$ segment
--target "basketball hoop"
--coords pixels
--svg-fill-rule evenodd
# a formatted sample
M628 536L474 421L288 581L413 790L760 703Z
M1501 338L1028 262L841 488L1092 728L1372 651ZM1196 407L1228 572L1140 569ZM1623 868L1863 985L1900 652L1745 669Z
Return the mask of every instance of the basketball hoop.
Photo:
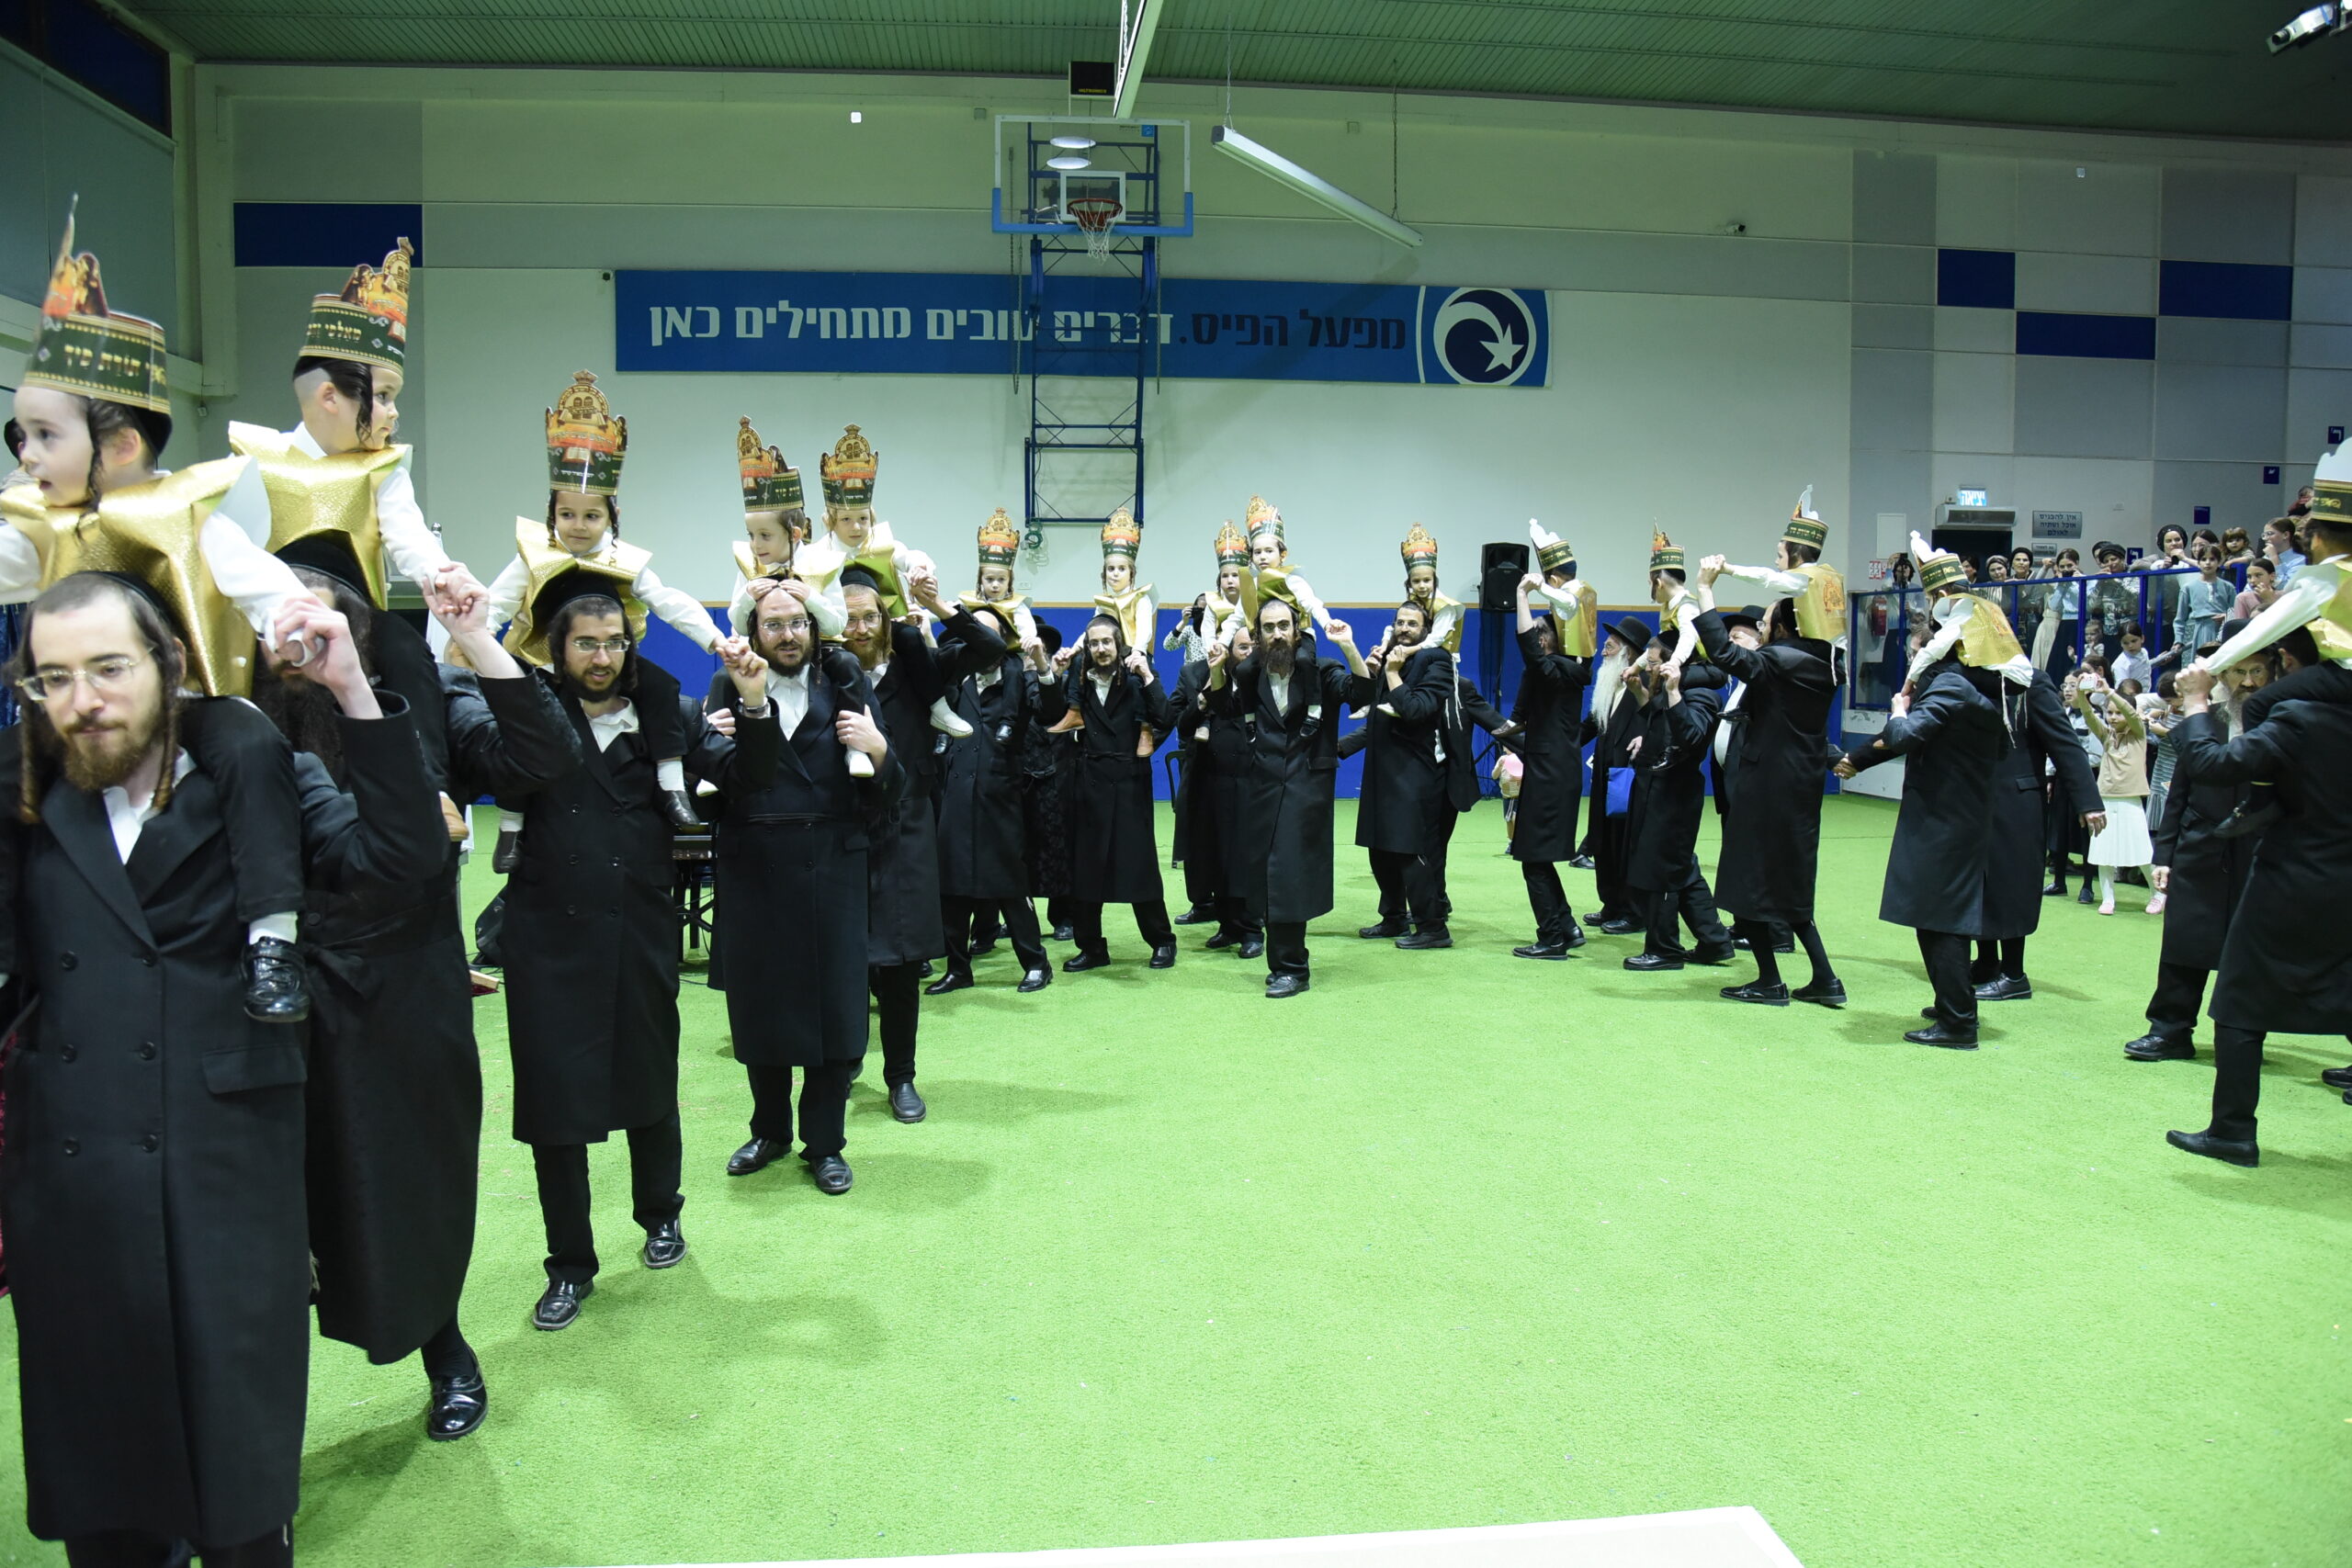
M1095 258L1111 254L1111 229L1124 210L1123 202L1111 197L1070 197L1066 203L1066 209L1083 237L1088 254Z

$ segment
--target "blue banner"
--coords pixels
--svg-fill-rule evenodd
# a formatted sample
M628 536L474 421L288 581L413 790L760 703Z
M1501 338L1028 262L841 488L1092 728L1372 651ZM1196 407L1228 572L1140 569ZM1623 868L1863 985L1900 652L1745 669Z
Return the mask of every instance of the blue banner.
M1153 376L1542 388L1548 382L1548 307L1541 289L1165 279L1158 310L1138 311L1133 279L1059 276L1050 285L1050 303L1033 326L1022 305L1023 280L1006 276L899 273L688 272L623 271L616 275L616 362L622 372L771 372L1008 375L1035 332L1046 338L1047 374L1125 375L1132 361L1109 350L1146 345Z

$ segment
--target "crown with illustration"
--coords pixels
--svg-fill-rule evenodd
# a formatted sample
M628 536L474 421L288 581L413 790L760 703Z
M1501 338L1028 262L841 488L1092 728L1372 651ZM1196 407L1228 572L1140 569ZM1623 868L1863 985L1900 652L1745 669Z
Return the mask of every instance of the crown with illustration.
M1212 545L1220 567L1243 565L1248 561L1250 551L1249 538L1228 518L1223 524Z
M164 330L155 321L111 311L107 306L96 254L74 252L74 213L71 208L20 387L43 387L166 414L170 413Z
M739 470L745 513L801 507L805 502L800 474L783 457L779 448L764 446L747 415L740 420L737 442Z
M1254 493L1250 499L1245 515L1245 533L1252 547L1263 537L1269 537L1279 546L1283 540L1283 518L1277 507Z
M1399 547L1403 563L1408 571L1419 565L1436 567L1439 552L1438 543L1418 520L1411 526Z
M978 534L978 560L981 565L1012 566L1023 538L1021 530L1003 508L1000 507L979 527Z
M1802 493L1781 536L1787 542L1809 547L1819 552L1826 545L1826 528L1814 507L1814 487L1808 485Z
M1685 570L1685 552L1680 547L1675 546L1663 530L1654 530L1654 539L1647 570L1654 571L1669 570L1679 571Z
M413 246L402 236L379 267L358 265L339 293L314 296L306 326L302 356L341 359L399 371L403 369Z
M609 496L616 494L627 445L626 420L615 418L593 372L582 370L547 412L546 424L550 490Z
M1123 505L1115 510L1102 526L1099 536L1104 558L1122 558L1133 564L1139 550L1141 528L1129 509Z
M857 424L849 424L831 453L820 455L820 481L826 503L832 506L863 507L872 504L879 456L862 434Z

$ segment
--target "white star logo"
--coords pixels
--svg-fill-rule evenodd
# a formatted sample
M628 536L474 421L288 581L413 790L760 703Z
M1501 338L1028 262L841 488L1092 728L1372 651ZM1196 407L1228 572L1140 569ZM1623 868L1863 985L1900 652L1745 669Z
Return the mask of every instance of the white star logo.
M1503 328L1498 339L1491 340L1487 346L1490 358L1489 369L1507 369L1515 365L1524 346L1513 338L1508 328Z

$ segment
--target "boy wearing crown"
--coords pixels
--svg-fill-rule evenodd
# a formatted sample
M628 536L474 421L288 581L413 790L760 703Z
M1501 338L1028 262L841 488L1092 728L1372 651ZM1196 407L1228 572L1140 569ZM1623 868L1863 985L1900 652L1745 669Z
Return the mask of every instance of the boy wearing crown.
M1696 629L1699 604L1686 585L1685 552L1659 530L1654 530L1653 546L1648 564L1650 596L1660 608L1660 635L1670 642L1669 661L1679 668L1695 654L1702 656Z
M1001 506L978 528L976 592L959 596L965 608L976 612L985 608L994 612L1018 649L1025 650L1037 641L1037 628L1028 598L1014 592L1014 570L1022 532Z
M1778 544L1775 567L1771 570L1723 563L1714 575L1751 583L1794 603L1798 637L1829 643L1840 663L1847 646L1846 599L1842 575L1820 559L1827 531L1815 508L1813 486L1804 488Z
M808 527L801 476L785 458L777 447L763 445L749 416L741 416L736 443L746 538L733 545L733 557L742 581L729 603L730 625L738 635L746 635L758 583L772 580L797 580L796 554L808 541ZM838 638L842 625L832 604L812 592L805 596L820 637Z
M627 449L627 421L614 417L593 373L582 370L545 416L549 486L545 519L516 517L516 558L489 588L492 624L507 623L503 644L518 659L543 669L560 664L562 650L549 649L546 628L559 605L587 593L609 595L624 605L630 638L641 645L650 612L660 615L706 653L719 655L723 636L705 607L692 596L664 585L650 568L650 551L622 540L616 491ZM691 831L701 824L685 792L683 761L686 742L674 677L651 661L640 659L636 713L655 761L658 785L673 828ZM521 811L504 811L492 866L503 873L514 867L518 852L513 838L525 825Z
M255 636L269 639L285 605L314 599L284 563L260 548L223 503L247 463L239 457L166 472L156 465L172 430L164 333L156 323L109 310L96 255L74 253L70 217L32 354L15 397L15 420L26 434L22 461L33 482L0 490L0 603L23 603L75 570L109 570L138 581L170 612L187 648L189 680L209 698L243 697L251 688ZM308 984L296 949L303 882L291 753L275 728L247 704L218 701L190 707L186 739L191 757L220 786L237 879L239 913L248 920L246 1009L257 1021L300 1022L309 1013ZM0 971L15 967L12 930L0 938ZM288 644L279 655L299 665L310 651ZM15 782L14 757L0 764L0 779Z
M1253 623L1259 603L1277 585L1283 585L1292 601L1303 609L1316 629L1328 631L1331 616L1310 586L1290 565L1280 510L1258 495L1250 496L1245 516L1250 570L1242 582L1242 623Z

